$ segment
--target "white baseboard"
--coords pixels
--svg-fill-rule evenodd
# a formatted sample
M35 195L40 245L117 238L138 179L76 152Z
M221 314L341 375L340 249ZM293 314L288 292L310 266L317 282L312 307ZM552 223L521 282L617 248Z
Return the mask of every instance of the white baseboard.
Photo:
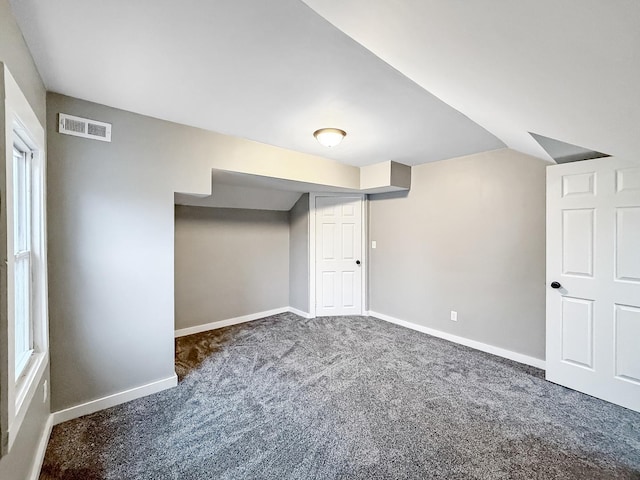
M234 325L247 322L282 313L288 312L290 307L283 307L279 308L242 316L236 317L214 322L181 329L175 330L175 336L176 338L184 336Z
M309 319L314 318L310 313L297 309L293 307L288 307L288 311L304 318Z
M388 315L372 311L368 311L369 316L373 317L398 325L466 346L488 353L512 360L521 363L539 368L545 370L547 365L544 360L539 359L498 347L481 342L469 339L420 325L392 317Z
M66 421L86 415L130 401L139 398L170 388L177 386L177 375L175 375L147 384L107 396L62 410L52 413L53 421L53 425L57 425Z
M34 454L32 467L28 479L31 480L38 480L44 459L47 446L53 426L53 415L49 415L42 433L36 450Z

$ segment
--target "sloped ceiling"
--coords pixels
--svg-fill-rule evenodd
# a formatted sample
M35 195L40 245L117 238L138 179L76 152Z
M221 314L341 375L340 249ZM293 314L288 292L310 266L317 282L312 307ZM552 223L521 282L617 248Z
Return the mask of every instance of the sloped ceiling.
M505 147L502 141L395 70L298 0L134 0L12 0L12 7L48 90L147 115L333 159L357 166L392 160L410 165ZM311 134L321 127L337 127L348 131L343 144L330 150L319 145Z
M511 148L544 158L547 154L527 132L532 132L586 148L632 159L640 156L640 3L636 0L473 0L403 0L399 2L384 0L304 0L309 6L396 69L497 136Z
M390 160L413 165L507 146L551 161L551 157L527 132L630 159L640 156L640 4L639 0L401 0L240 0L110 0L12 0L13 9L47 87L51 90L143 114L321 156L360 166ZM349 132L343 144L329 151L317 144L310 133L323 126L336 126Z
M575 145L560 141L547 137L531 133L532 136L549 155L553 158L556 163L564 163L605 157L610 156L604 153L591 150Z

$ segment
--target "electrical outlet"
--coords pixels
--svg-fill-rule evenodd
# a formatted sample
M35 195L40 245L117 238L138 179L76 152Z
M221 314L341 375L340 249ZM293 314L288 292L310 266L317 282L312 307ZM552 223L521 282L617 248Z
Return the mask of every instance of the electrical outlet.
M450 314L450 320L452 321L456 321L458 320L457 315L457 311L453 311L453 309Z
M47 403L46 402L48 398L48 382L46 379L43 383L43 403Z

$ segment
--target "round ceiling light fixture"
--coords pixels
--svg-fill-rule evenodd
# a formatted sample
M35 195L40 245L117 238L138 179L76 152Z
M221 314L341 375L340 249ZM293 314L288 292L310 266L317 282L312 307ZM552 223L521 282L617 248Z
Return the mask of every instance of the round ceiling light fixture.
M336 146L340 143L346 135L346 131L336 128L322 128L317 130L313 134L314 136L321 145L328 147L332 147Z

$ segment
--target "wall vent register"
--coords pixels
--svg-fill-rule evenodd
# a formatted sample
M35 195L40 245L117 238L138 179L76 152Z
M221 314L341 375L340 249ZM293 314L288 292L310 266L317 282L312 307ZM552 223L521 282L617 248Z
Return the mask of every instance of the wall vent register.
M61 113L59 115L59 133L97 140L109 142L111 141L111 124Z

